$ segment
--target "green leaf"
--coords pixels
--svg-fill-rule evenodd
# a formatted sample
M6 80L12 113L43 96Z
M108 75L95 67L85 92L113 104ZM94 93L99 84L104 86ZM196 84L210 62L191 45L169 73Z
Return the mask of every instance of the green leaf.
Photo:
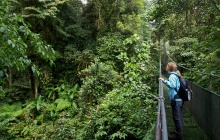
M23 31L25 28L24 26L20 26L20 28L19 29Z
M31 67L33 74L34 72L35 74L36 70L35 66L33 66Z
M0 74L0 78L4 76L4 73L1 69Z
M37 107L36 105L38 112L40 109L42 100L42 96L40 95L38 98L37 103Z
M0 30L0 32L4 32L5 30L5 28L1 27Z
M8 45L11 45L13 42L10 40L8 40Z
M100 139L98 138L106 135L107 135L106 131L99 131L95 134L95 138L98 139Z
M71 105L71 103L69 101L61 99L58 99L54 102L57 103L56 111L60 111L70 107Z

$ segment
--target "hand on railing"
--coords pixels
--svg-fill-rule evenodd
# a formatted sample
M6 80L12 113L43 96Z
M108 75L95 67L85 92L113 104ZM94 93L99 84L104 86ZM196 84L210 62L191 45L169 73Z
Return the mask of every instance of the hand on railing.
M158 78L158 79L163 81L165 79L161 78Z

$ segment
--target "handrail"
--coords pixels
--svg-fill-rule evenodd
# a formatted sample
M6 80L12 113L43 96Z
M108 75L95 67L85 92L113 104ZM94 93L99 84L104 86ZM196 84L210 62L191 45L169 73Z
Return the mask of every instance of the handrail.
M158 107L157 117L156 128L156 134L155 139L158 140L168 140L167 124L166 119L166 115L164 103L163 89L162 82L163 81L159 80L159 90ZM159 76L162 77L161 68L161 55L160 57L160 62L159 64L160 72Z

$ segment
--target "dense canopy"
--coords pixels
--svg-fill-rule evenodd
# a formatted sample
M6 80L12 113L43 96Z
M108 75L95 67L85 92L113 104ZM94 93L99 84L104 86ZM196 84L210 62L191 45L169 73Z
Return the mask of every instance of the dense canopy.
M184 77L206 88L218 93L220 89L218 85L220 78L208 75L216 75L220 74L220 6L220 1L210 0L196 1L184 0L172 0L168 1L162 0L83 0L0 0L0 7L0 106L0 138L5 139L72 139L87 140L91 139L100 140L144 140L153 139L157 110L157 84L159 55L169 54L169 61L174 61L188 69L180 69Z

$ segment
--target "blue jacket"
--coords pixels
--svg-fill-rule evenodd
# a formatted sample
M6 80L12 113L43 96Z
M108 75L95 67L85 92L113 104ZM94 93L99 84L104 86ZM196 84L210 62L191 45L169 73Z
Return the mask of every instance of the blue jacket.
M180 84L178 76L177 78L178 73L175 71L173 71L169 73L169 76L168 80L163 80L163 82L168 88L168 96L169 100L174 101L182 101L182 99L174 99L174 96L178 93L175 91L178 91L180 87Z

